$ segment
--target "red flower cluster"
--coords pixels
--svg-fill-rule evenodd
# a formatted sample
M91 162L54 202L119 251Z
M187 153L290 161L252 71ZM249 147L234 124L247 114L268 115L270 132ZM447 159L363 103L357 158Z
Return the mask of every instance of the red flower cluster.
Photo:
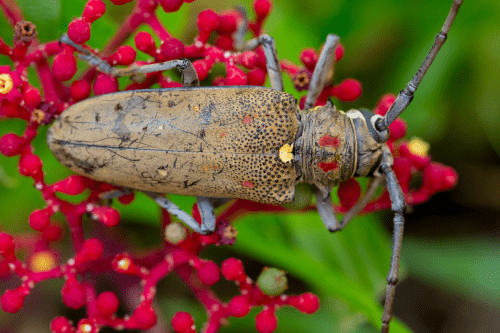
M55 41L39 44L34 24L24 21L16 3L0 1L0 5L5 15L15 28L13 47L0 40L0 53L9 57L15 66L0 66L0 118L21 118L28 124L22 137L10 132L0 138L0 153L6 156L19 156L19 174L32 178L47 207L32 212L28 221L31 228L39 233L33 242L35 246L25 246L29 253L25 263L16 257L17 246L14 237L0 232L0 277L18 276L22 282L18 288L3 292L0 301L3 311L14 313L21 309L25 298L38 283L46 280L64 278L65 283L61 291L63 304L75 310L86 306L87 314L75 327L64 317L54 318L50 325L52 332L96 332L105 325L119 329L148 329L156 324L156 313L152 306L157 282L174 271L192 291L209 314L204 332L216 332L228 316L243 317L255 306L265 306L256 318L257 332L272 332L278 323L274 311L284 305L292 306L305 313L314 313L319 307L318 297L310 293L294 296L282 295L286 285L280 272L277 278L265 278L272 270L263 271L258 281L281 281L279 286L255 283L245 274L242 262L234 258L227 259L221 265L199 258L200 251L211 245L229 245L235 242L236 231L229 223L242 214L254 211L285 211L286 208L236 199L218 216L216 232L210 235L191 234L183 225L171 221L167 212L163 215L164 247L141 257L126 252L108 255L103 242L97 238L85 239L82 227L82 215L88 214L107 227L116 227L120 221L119 211L103 205L100 196L117 188L80 176L72 176L50 185L46 183L40 158L34 152L31 144L41 126L49 124L69 106L90 96L114 92L123 89L147 88L156 83L165 88L182 86L163 73L147 73L145 80L120 88L115 78L91 68L77 79L73 79L77 70L75 48ZM137 0L134 9L102 52L97 54L86 43L90 37L93 25L107 10L102 0L88 0L81 17L73 20L68 27L69 38L114 66L142 65L135 60L138 51L149 55L154 63L179 58L191 58L200 80L205 80L215 63L224 63L227 75L213 78L212 85L263 85L266 78L265 56L261 48L241 53L234 52L232 35L243 21L242 14L234 10L218 13L210 9L200 12L197 22L199 33L192 44L185 44L171 35L154 14L159 5L166 12L176 11L184 4L194 0ZM409 204L424 202L433 194L453 187L458 179L454 170L431 161L421 142L402 141L406 124L398 119L391 126L390 146L395 156L394 168ZM118 296L111 292L96 293L95 287L87 282L80 282L79 277L89 271L96 272L110 271L138 277L142 283L141 302L131 315L119 319L115 314L119 306ZM303 68L284 60L281 67L294 81L298 91L306 89L318 57L316 50L306 48L300 56ZM60 265L57 252L51 249L51 243L60 240L63 229L52 221L51 216L58 211L65 215L76 255L66 263ZM361 84L353 79L347 79L339 84L326 86L316 104L322 106L330 95L344 101L353 101L361 95ZM361 192L359 184L353 178L340 186L338 192L341 204L337 211L346 211L355 203ZM226 303L219 300L209 287L219 281L221 273L224 278L237 284L241 293ZM262 33L262 26L272 7L270 0L255 0L254 5L256 19L247 25L256 36ZM180 311L171 320L175 332L195 332L194 322L190 314ZM366 207L365 212L390 208L389 196L385 192ZM35 66L41 82L43 94L28 82L26 69ZM90 194L82 202L74 204L59 198L56 193L76 195L88 189ZM384 114L395 99L388 95L383 97L376 108L377 113ZM418 172L423 174L422 186L415 191L410 188L411 177ZM149 32L136 32L141 24L149 25L162 42L158 46ZM117 199L124 204L131 203L135 194L126 194ZM130 36L134 36L135 48L121 45ZM340 45L336 51L337 62L343 57L344 49ZM122 5L132 0L112 0L113 5ZM217 36L214 45L207 43L213 32ZM193 206L193 218L200 220L198 209ZM71 80L69 86L61 83ZM304 209L315 208L306 204Z

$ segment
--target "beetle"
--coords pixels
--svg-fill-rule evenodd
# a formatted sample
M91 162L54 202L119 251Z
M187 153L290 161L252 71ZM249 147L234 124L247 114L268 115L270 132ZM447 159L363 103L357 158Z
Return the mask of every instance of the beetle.
M334 52L340 39L335 35L328 36L313 73L304 110L300 110L294 97L284 92L282 78L274 40L265 34L242 44L242 49L252 49L262 44L266 58L266 64L272 88L241 86L217 87L201 87L194 67L186 58L128 69L115 69L65 36L61 40L81 52L80 57L105 72L117 76L124 76L176 68L180 70L184 87L178 88L125 91L93 97L70 106L52 125L47 134L48 146L60 162L78 174L126 188L143 191L164 208L199 233L207 233L215 230L214 198L242 198L264 203L277 204L291 202L294 197L294 185L302 181L311 184L316 195L317 209L326 227L332 232L343 229L353 217L362 210L379 185L385 180L394 213L393 247L382 321L382 332L388 332L397 280L404 224L405 199L392 167L393 157L386 143L389 137L388 127L409 105L418 86L444 42L462 1L454 0L449 14L428 55L413 78L401 92L385 116L376 115L366 109L341 112L331 103L309 110L333 72ZM340 222L336 219L330 193L339 183L354 177L371 177L366 193ZM172 193L196 196L202 219L201 226L160 193ZM237 34L244 37L244 31Z

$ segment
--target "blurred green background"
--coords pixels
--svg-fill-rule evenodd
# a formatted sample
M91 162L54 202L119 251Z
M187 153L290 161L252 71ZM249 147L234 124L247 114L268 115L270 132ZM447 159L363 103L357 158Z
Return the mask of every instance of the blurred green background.
M449 192L436 195L427 203L413 207L407 218L403 248L403 276L396 294L392 332L500 332L500 69L500 2L493 0L477 2L465 0L443 48L417 91L415 99L402 116L408 124L408 138L418 136L431 144L430 154L434 160L454 167L460 175L458 187ZM235 223L239 233L236 246L207 249L202 255L219 263L231 256L242 258L249 275L255 280L264 265L279 267L289 272L290 294L312 291L319 294L322 306L315 315L306 315L289 308L279 309L278 332L377 332L380 324L382 297L390 253L391 214L387 212L360 217L339 234L327 234L316 212L305 214L269 215L256 213ZM345 49L345 56L336 67L335 82L351 77L362 81L363 95L353 103L335 102L339 109L366 107L373 108L382 95L389 92L396 93L406 85L428 52L450 9L451 1L410 1L392 0L340 1L311 0L307 1L276 0L264 30L275 38L279 57L298 63L300 51L307 47L319 48L328 33L338 34ZM39 192L33 189L31 179L20 178L17 171L17 158L1 157L0 229L17 234L28 230L27 218L32 209L44 207ZM78 320L85 312L66 310L61 304L59 290L63 281L51 281L37 286L26 300L25 309L14 315L0 312L0 331L17 332L48 331L48 324L55 315L64 314ZM89 235L104 234L115 238L119 248L124 241L145 247L159 245L158 210L149 200L139 196L135 203L127 207L121 206L124 230L101 231L86 224ZM85 0L19 0L26 19L36 23L41 41L58 39L73 18L81 15ZM175 276L170 275L159 286L158 303L164 314L160 319L160 331L169 331L169 320L177 310L192 312L199 330L206 317L203 309ZM196 0L176 13L166 14L158 10L159 17L175 36L189 44L196 33L196 16L202 9L211 8L219 11L243 4L253 16L250 1L234 0L228 1ZM113 6L107 1L107 14L93 25L90 46L103 47L133 4L120 7ZM42 156L49 184L70 174L59 165L47 150L43 131L35 141L37 155ZM102 290L114 289L119 295L133 295L136 281L124 281L104 276L99 281ZM253 321L259 310L254 310L247 318L229 320L230 325L220 332L254 332ZM214 288L223 300L228 300L237 293L234 285L222 279ZM0 123L0 134L11 132L22 133L25 122L9 120ZM1 15L0 20L0 36L10 45L13 31ZM60 246L64 261L73 254L67 239ZM17 286L19 281L0 282L0 291ZM190 212L191 198L178 198L178 203ZM286 79L286 90L300 97ZM0 57L0 64L10 64L8 57ZM36 82L33 70L29 79Z

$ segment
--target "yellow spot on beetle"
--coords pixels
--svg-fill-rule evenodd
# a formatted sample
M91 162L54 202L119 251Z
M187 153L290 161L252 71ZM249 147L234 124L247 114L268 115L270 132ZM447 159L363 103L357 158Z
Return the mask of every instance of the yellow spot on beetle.
M411 153L417 155L421 157L425 157L431 145L419 138L414 138L409 142L408 146Z
M3 73L1 74L0 75L0 94L8 94L13 88L13 81L11 76L9 75L11 74Z
M293 148L293 143L291 144L285 144L280 148L279 152L279 156L282 162L287 163L293 160L293 156L292 152Z

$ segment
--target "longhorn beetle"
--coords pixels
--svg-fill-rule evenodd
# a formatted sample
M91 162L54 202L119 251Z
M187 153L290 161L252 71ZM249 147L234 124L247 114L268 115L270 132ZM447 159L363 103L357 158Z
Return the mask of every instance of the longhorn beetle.
M393 157L386 143L389 137L388 127L409 105L418 86L444 42L462 1L454 0L449 14L429 53L414 77L400 93L384 118L365 109L343 112L337 110L331 101L308 112L332 74L335 50L339 42L338 35L328 35L313 73L305 105L305 111L299 110L295 97L284 92L281 71L273 39L266 34L243 43L244 28L236 34L240 50L263 47L272 88L240 86L224 87L200 87L196 72L190 61L183 59L127 69L116 69L64 36L61 40L81 52L80 57L104 72L117 76L125 76L178 68L182 75L183 88L125 91L94 97L72 105L59 118L49 130L47 140L49 147L60 162L75 172L97 180L144 192L198 233L209 233L215 230L214 198L242 198L264 203L278 204L293 201L294 185L299 182L311 183L315 193L318 211L325 226L332 232L343 229L363 208L385 178L394 214L393 248L382 320L382 332L388 332L397 281L404 224L405 199L392 167ZM340 222L336 218L330 194L334 186L352 177L372 177L365 194ZM195 220L159 193L172 193L196 196L202 219L201 227Z

